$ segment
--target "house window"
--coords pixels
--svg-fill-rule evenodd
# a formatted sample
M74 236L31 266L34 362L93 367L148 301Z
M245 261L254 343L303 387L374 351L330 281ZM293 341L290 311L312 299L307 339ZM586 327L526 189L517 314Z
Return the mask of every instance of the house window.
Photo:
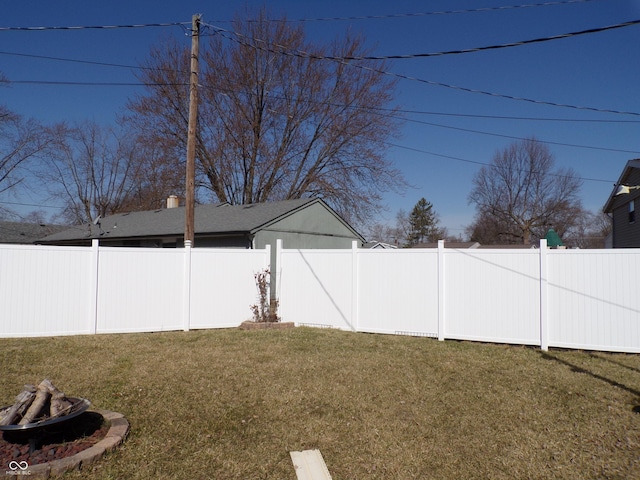
M630 223L634 223L635 221L635 201L633 200L632 199L629 203L629 221Z

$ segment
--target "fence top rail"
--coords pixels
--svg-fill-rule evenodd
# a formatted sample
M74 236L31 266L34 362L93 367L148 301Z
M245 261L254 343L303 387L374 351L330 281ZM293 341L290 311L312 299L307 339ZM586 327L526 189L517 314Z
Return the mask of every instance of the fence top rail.
M168 255L185 252L185 248L171 248L149 247L119 247L115 246L103 247L98 247L101 252L116 252L155 253ZM264 254L267 249L228 248L224 247L216 248L199 247L197 248L191 248L191 255L209 253L217 253L236 254L255 255ZM82 248L92 248L90 247L79 247Z
M640 255L640 248L616 248L614 249L549 249L548 252L549 255L596 255L596 254L603 255Z
M48 245L39 245L17 244L0 244L0 249L5 250L21 250L42 251L40 252L49 251L85 251L89 252L92 248L89 246L70 246Z

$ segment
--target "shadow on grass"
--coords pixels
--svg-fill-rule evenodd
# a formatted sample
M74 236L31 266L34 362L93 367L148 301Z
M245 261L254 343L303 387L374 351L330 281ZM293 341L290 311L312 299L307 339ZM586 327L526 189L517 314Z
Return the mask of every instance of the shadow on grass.
M611 363L626 369L640 373L640 369L626 365L620 362L607 358L601 356L593 352L589 353L589 355L593 358L603 361Z
M553 355L550 353L541 351L540 354L543 359L556 362L568 367L574 372L588 375L594 378L631 393L638 397L636 401L637 405L632 408L632 411L637 414L640 414L640 391L630 387L617 381L598 374ZM635 369L611 360L605 359L596 355L590 355L594 358L609 361L619 366L636 370Z

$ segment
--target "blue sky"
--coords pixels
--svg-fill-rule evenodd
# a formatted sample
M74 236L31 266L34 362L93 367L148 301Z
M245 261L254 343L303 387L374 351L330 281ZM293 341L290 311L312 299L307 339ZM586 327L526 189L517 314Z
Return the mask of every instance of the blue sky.
M393 60L388 71L426 81L399 80L396 99L402 109L419 112L408 114L400 136L386 153L413 186L403 195L386 195L387 212L381 212L381 221L392 222L398 209L409 211L422 196L431 202L451 234L460 234L473 219L474 207L466 202L472 179L482 163L489 163L494 154L518 139L532 137L548 142L558 167L572 167L584 180L581 195L585 207L596 212L602 207L627 160L640 157L640 24L608 31L504 49L435 57ZM274 15L286 14L289 19L308 19L303 23L310 39L327 43L348 29L364 35L374 55L397 55L440 52L503 44L593 29L640 19L640 0L590 0L535 7L494 9L498 7L545 3L549 0L479 0L417 1L281 0L265 2ZM152 45L170 34L191 43L180 27L166 27L29 31L0 30L0 70L14 85L0 89L0 101L14 111L47 123L93 120L110 124L132 96L143 91L141 87L69 85L18 82L82 82L135 83L134 69L93 65L32 57L28 55L100 62L134 66L144 59ZM85 26L190 22L193 14L202 13L203 22L230 29L229 20L246 6L258 8L264 2L163 1L113 0L109 2L23 0L4 4L0 27ZM436 83L550 103L636 113L616 114L527 102L459 90ZM396 14L417 14L482 8L489 10L476 12L387 17ZM39 204L38 197L4 198L0 200ZM312 20L316 18L384 16L376 19Z

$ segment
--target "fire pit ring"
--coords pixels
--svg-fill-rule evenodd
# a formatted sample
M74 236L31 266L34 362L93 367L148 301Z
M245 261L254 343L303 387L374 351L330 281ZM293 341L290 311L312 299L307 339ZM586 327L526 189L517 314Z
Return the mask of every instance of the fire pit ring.
M68 471L90 469L90 465L97 461L106 453L112 451L123 443L129 432L130 425L126 418L121 413L99 409L90 408L82 415L73 420L83 419L85 415L99 415L108 426L108 430L100 440L92 445L82 449L73 455L60 458L42 460L31 463L31 459L21 457L17 460L21 462L25 460L29 462L28 469L22 473L27 474L39 479L47 479L59 476ZM15 432L4 432L5 435L23 435L20 431ZM55 431L58 427L52 427ZM46 431L42 429L38 432Z
M0 431L12 431L35 432L43 428L72 419L82 414L89 408L91 404L89 400L83 398L73 397L66 397L72 404L69 413L54 418L48 417L36 422L20 425L15 424L0 426ZM0 407L0 412L12 406L10 406Z
M18 434L27 438L30 446L29 451L31 453L37 449L37 445L43 434L50 426L71 420L82 414L89 408L91 404L87 399L74 397L66 397L72 404L67 414L52 418L46 417L38 421L22 425L14 424L0 426L0 431L9 433ZM0 408L0 412L12 407L10 406Z

